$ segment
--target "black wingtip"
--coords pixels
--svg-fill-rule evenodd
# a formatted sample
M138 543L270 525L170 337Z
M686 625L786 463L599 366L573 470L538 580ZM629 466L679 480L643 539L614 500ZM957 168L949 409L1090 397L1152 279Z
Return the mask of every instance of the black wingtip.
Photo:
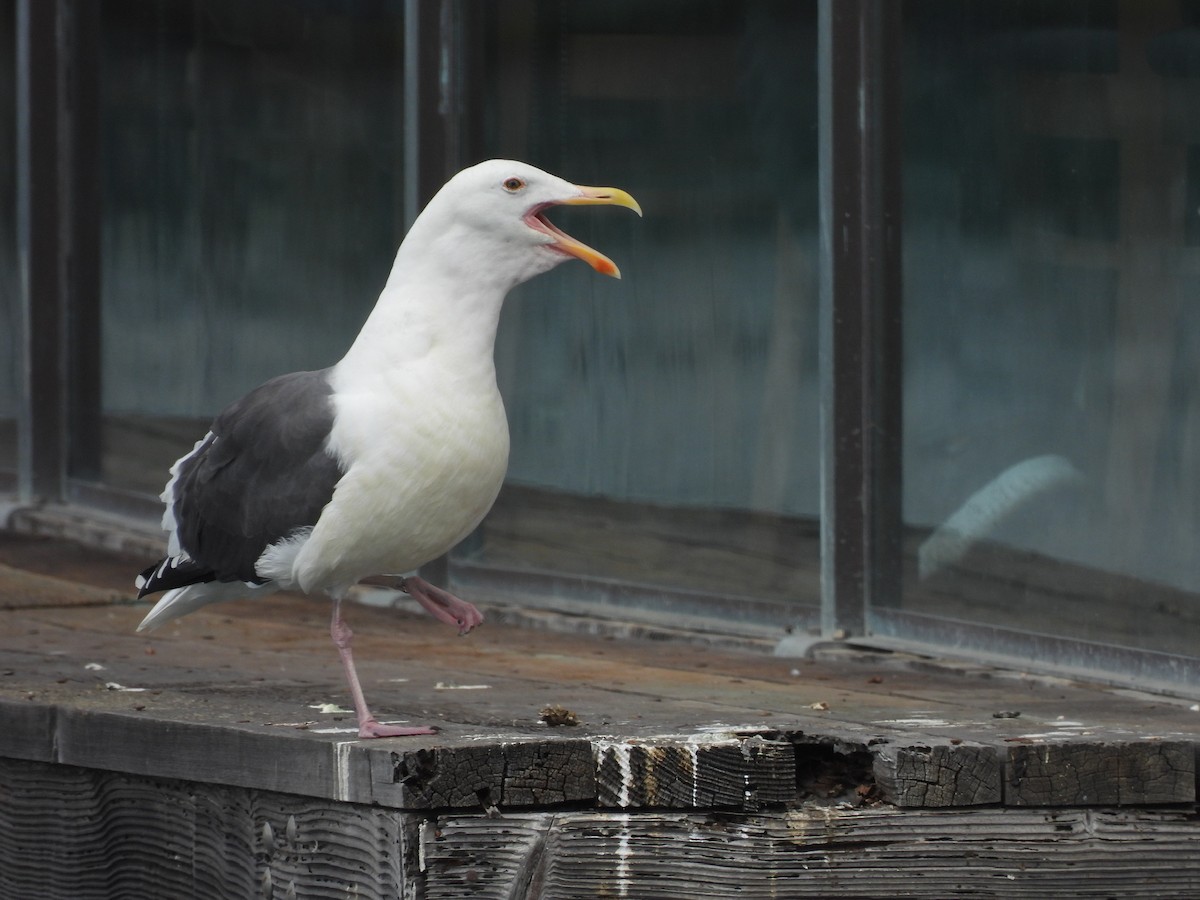
M147 595L199 583L209 582L216 579L216 574L210 569L185 556L167 557L142 572L135 580L135 585L138 589L138 599L143 599Z

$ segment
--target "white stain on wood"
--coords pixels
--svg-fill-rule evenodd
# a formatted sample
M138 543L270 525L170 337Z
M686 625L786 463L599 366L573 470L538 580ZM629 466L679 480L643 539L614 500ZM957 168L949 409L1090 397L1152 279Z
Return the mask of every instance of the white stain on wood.
M357 741L344 741L334 744L335 799L340 801L347 802L351 799L351 751Z
M631 746L626 742L597 740L593 745L597 769L599 769L606 756L610 755L618 770L618 778L617 805L621 808L627 808L631 805L630 800L630 791L632 780L632 774L630 758Z
M618 896L623 898L628 896L628 892L631 881L630 861L632 857L630 819L629 814L621 814L616 817L618 824L616 854L617 863L616 874Z

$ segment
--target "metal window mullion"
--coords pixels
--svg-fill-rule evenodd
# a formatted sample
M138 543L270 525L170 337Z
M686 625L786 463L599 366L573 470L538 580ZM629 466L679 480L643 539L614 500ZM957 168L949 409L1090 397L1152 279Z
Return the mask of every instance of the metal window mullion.
M464 74L467 70L464 48L470 17L478 12L473 7L458 0L407 0L404 9L404 186L404 215L406 232L425 205L447 180L467 162L466 134L471 112L466 109L467 93L471 86L464 85ZM420 575L439 584L447 584L449 579L449 553L421 566Z
M901 562L901 404L899 74L900 4L883 0L821 0L818 19L819 141L821 239L820 335L822 458L822 630L825 635L865 633L869 604L894 605L899 598Z
M405 224L407 229L434 193L464 164L462 58L463 18L470 13L459 0L440 0L436 2L406 1L404 12L404 156Z
M20 391L18 421L18 489L21 501L59 500L65 495L67 402L65 344L65 315L61 277L61 122L59 113L60 71L58 29L58 3L45 0L19 0L17 11L17 201L18 259L20 271Z
M100 473L100 316L98 47L99 6L89 0L21 0L17 9L17 212L20 279L20 394L18 418L18 491L22 503L65 500L68 474L95 479Z
M60 264L67 384L67 473L71 478L93 481L101 478L102 341L101 288L100 70L99 53L101 20L99 4L89 0L60 0L61 17L59 32L60 58L61 197Z

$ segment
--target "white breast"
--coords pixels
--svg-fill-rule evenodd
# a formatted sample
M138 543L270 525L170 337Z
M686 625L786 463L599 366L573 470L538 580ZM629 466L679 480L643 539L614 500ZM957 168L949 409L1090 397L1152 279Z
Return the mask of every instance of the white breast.
M304 590L340 590L369 575L407 572L448 551L475 528L494 502L507 469L509 437L505 413L490 364L472 374L456 369L432 354L387 374L376 372L369 387L356 378L356 386L334 394L336 416L330 447L348 469L310 536L295 557L292 581Z

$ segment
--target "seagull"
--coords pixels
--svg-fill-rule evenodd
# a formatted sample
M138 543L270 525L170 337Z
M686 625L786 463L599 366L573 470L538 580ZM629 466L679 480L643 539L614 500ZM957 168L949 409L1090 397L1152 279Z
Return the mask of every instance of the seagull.
M352 585L369 576L409 573L447 552L479 524L496 499L507 468L510 433L494 370L494 343L502 303L511 289L569 259L581 259L602 275L621 277L613 260L559 230L545 215L556 205L616 205L641 213L638 203L624 190L576 185L520 161L488 160L459 172L432 198L405 236L381 295L345 356L331 368L281 375L261 385L219 413L202 439L173 465L163 494L163 528L168 534L167 556L135 579L140 597L166 591L137 628L142 633L215 602L290 589L332 599L331 633L352 695L361 739L431 734L437 729L380 723L367 706L351 653L352 632L342 616L342 601ZM427 612L465 634L483 621L473 604L411 574L399 583Z

